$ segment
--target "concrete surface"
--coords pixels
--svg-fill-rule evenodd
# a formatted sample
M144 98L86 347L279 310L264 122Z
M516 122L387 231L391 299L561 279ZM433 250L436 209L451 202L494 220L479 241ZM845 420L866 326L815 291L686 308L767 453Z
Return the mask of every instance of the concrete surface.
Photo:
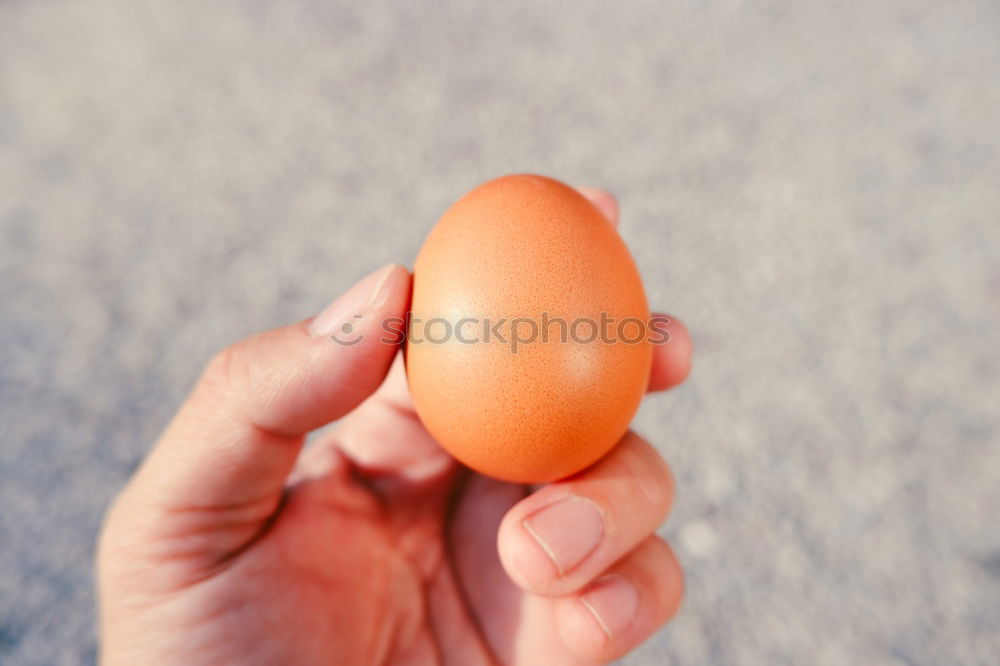
M685 318L699 343L694 376L684 389L648 401L637 422L671 460L680 484L677 508L665 527L688 571L687 600L678 619L624 664L996 665L1000 659L1000 7L994 0L868 2L704 1L548 4L431 2L359 6L306 2L6 2L0 7L0 662L13 665L89 663L95 656L91 551L101 511L143 455L212 351L244 334L309 315L360 276L386 261L411 261L425 233L452 200L480 181L511 171L538 171L577 183L606 185L622 197L624 235L634 250L654 303Z

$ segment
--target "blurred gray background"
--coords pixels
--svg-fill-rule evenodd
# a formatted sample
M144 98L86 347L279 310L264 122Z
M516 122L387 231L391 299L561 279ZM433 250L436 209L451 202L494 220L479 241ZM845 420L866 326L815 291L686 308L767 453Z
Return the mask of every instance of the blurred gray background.
M993 0L869 2L704 1L549 4L428 2L348 6L326 2L6 2L0 11L0 663L17 665L89 663L95 652L91 551L102 511L155 438L211 353L239 336L311 315L358 278L389 260L410 263L425 234L450 202L481 181L509 172L533 171L614 190L622 201L622 231L640 264L653 304L686 320L698 344L693 377L685 387L646 402L637 424L668 456L679 480L678 503L665 528L688 572L687 598L678 618L624 664L996 665L1000 659L1000 4Z

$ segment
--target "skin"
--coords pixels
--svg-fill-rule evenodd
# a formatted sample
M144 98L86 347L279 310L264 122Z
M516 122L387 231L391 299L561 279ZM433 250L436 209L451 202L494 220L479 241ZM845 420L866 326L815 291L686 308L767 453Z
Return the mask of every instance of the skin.
M626 655L674 615L682 595L682 572L668 545L655 534L673 500L673 482L666 464L653 447L631 432L603 460L571 478L536 489L489 479L461 467L434 442L413 411L398 350L370 334L357 346L339 346L316 330L321 317L260 334L225 349L211 363L144 463L108 511L98 549L102 664L484 664L549 665L602 663ZM338 303L364 303L360 329L406 311L410 273L395 265L359 282ZM670 320L671 342L656 347L649 390L665 390L682 382L690 371L691 340L683 324ZM596 508L598 544L581 550L585 520L544 521L543 510L555 506ZM602 189L581 190L615 225L619 216L615 199ZM339 421L303 450L305 435L335 420ZM541 543L532 535L549 525ZM583 556L567 565L567 552Z

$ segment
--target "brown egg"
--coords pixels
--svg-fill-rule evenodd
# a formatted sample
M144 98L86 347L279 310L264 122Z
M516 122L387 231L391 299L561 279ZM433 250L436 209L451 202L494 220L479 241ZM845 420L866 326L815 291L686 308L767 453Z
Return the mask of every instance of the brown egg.
M408 378L417 413L433 436L457 459L485 475L516 482L545 482L571 475L600 459L624 435L646 389L651 363L651 346L646 336L649 312L640 276L624 243L610 223L581 193L557 181L536 175L512 175L480 185L451 207L432 230L415 261L410 333L405 354Z

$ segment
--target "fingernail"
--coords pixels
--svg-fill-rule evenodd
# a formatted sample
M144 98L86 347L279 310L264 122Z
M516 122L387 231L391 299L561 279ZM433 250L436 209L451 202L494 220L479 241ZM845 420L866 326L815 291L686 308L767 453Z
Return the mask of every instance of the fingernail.
M335 333L350 334L365 313L384 304L387 297L389 279L399 267L397 264L388 264L362 279L326 308L310 322L309 329L312 335L325 337Z
M553 562L559 574L563 575L577 565L598 546L603 536L603 518L599 507L592 501L584 497L572 496L547 506L525 519L523 523L526 530Z
M610 641L621 635L635 617L639 604L638 590L631 581L618 574L611 574L598 579L580 598L581 602L594 617Z

